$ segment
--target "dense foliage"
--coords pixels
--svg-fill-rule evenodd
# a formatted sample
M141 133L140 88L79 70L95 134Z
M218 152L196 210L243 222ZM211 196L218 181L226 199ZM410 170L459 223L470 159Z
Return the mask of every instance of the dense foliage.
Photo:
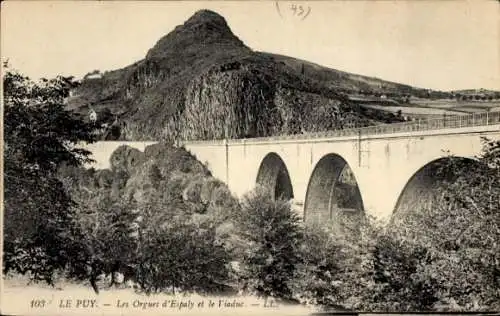
M240 260L240 268L239 275L243 288L249 291L260 295L278 297L286 299L290 299L294 296L289 284L294 275L296 265L300 262L299 249L302 239L302 235L299 218L295 213L291 211L289 203L281 200L273 201L270 193L260 187L255 191L245 196L242 202L242 210L235 222L238 234L243 241L244 249Z
M421 267L420 277L427 280L440 304L449 304L460 310L498 309L500 300L500 212L500 142L484 140L484 151L477 161L466 161L450 159L438 171L456 175L452 177L445 177L440 187L440 191L426 207L418 211L396 216L390 229L391 233L425 251L427 263Z
M72 214L68 211L72 204L71 196L65 191L62 183L57 176L57 169L64 164L74 166L78 166L88 161L88 152L74 146L80 142L91 142L93 138L92 128L70 112L64 109L64 100L68 95L70 89L76 85L72 78L58 77L51 80L44 79L36 83L16 72L7 68L3 77L4 105L4 216L5 220L4 231L4 271L12 270L24 273L30 273L34 280L44 280L51 283L55 271L65 268L75 251L72 239L68 234L72 229Z
M86 256L84 261L92 271L90 281L96 289L102 275L113 275L118 272L135 283L140 290L149 293L159 291L181 291L214 292L224 291L230 281L230 262L231 244L225 236L232 230L227 224L228 219L238 208L237 202L222 183L210 176L206 168L185 150L161 144L147 147L144 153L126 146L119 147L111 156L111 170L87 170L71 168L60 169L60 176L65 180L66 188L75 198L76 217L83 233L80 239L80 256ZM68 274L81 278L82 269L73 270Z
M500 299L500 246L500 163L500 141L485 141L484 152L476 161L466 161L458 159L446 159L437 171L436 178L442 179L426 203L414 204L418 207L395 214L389 225L382 226L372 221L361 221L355 234L344 229L340 231L333 225L328 228L308 227L306 231L304 262L309 263L301 267L300 274L295 283L302 300L325 305L366 311L393 312L426 311L485 311L498 310ZM343 223L340 227L352 227Z

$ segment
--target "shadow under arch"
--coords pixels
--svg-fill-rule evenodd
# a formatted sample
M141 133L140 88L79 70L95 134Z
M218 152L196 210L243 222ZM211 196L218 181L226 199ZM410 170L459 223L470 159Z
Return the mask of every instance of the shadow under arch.
M257 176L256 183L261 186L269 189L273 194L273 198L277 199L280 198L289 200L294 198L293 188L291 182L288 170L284 162L278 154L272 152L265 156L260 165Z
M364 207L362 197L354 175L346 160L337 154L330 153L322 157L316 165L310 177L307 189L304 210L304 221L309 222L324 222L332 219L335 212L359 214L360 212L364 212Z
M423 207L425 203L429 202L440 194L439 188L443 186L445 182L452 182L456 180L460 172L468 169L472 166L477 167L482 165L479 161L473 158L460 157L456 156L451 156L447 157L442 157L431 161L427 163L413 174L407 182L401 191L391 216L391 223L397 217L402 216L407 213Z

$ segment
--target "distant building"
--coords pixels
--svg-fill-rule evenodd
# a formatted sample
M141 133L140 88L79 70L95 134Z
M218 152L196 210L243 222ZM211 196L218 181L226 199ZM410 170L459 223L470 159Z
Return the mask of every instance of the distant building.
M85 77L85 79L97 79L102 78L102 74L98 73L96 74L92 74Z
M84 77L84 79L97 79L102 78L102 74L99 70L95 70L91 72L86 74Z
M75 93L74 89L71 89L68 94L68 96L64 98L63 103L66 104L68 103L70 98L72 98L76 96L76 91Z
M92 109L89 113L89 118L90 122L95 123L97 120L97 112L96 114L95 110Z

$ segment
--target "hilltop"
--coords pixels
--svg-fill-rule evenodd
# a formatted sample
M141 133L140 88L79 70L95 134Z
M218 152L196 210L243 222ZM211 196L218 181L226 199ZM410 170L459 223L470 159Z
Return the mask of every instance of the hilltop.
M413 88L409 86L339 71L290 57L255 51L248 47L232 32L224 18L213 11L201 10L159 40L147 53L144 59L121 69L102 73L94 72L87 75L68 101L68 107L85 115L92 109L98 113L98 122L103 124L103 139L139 140L210 139L253 137L320 131L401 121L403 117L363 104L370 103L369 98L385 94L396 97L396 103L409 96L429 96L429 90ZM376 99L383 103L388 101Z

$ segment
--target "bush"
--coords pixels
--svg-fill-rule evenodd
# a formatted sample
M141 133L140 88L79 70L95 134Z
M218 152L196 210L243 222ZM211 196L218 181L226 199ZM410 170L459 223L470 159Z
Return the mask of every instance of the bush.
M292 211L288 202L281 200L273 200L270 193L258 187L254 192L247 194L243 199L241 206L241 211L235 219L235 225L244 246L240 254L240 268L239 275L243 288L252 293L256 293L260 295L291 299L292 291L289 285L293 278L295 273L296 264L300 262L299 249L302 238L302 232L299 217Z
M131 262L137 243L133 225L137 215L134 209L134 204L121 199L114 184L126 181L122 172L114 172L109 170L87 171L82 168L65 168L60 170L59 175L65 185L65 189L71 196L74 203L70 206L72 228L63 233L72 241L67 244L69 257L66 269L67 277L79 280L88 280L96 292L100 292L97 285L98 276L102 274L111 274L120 270Z
M351 309L357 310L361 308L361 301L365 288L369 287L371 267L370 262L370 255L375 244L375 236L379 233L380 229L361 213L357 216L347 215L337 212L328 223L310 223L306 225L303 242L300 253L301 261L297 268L297 272L293 284L294 292L296 296L302 303L318 305L328 309L340 310Z
M438 300L438 284L436 280L427 275L422 274L430 259L427 249L423 246L403 241L399 237L384 232L375 237L375 243L367 258L367 269L362 270L369 286L361 288L361 294L358 300L357 308L364 310L380 312L384 311L395 312L430 311Z
M343 283L339 278L343 267L342 267L346 252L343 245L324 227L312 224L305 228L304 240L300 249L300 253L302 261L297 267L295 274L294 281L292 282L295 295L300 301L307 304L322 305L326 307L338 306L341 302L342 288Z
M143 290L147 293L162 291L176 291L206 293L214 293L222 290L229 277L229 256L222 245L218 244L214 227L189 223L189 219L178 218L173 221L165 222L158 222L158 216L151 216L140 225L139 232L139 245L136 259L137 273L137 280Z

